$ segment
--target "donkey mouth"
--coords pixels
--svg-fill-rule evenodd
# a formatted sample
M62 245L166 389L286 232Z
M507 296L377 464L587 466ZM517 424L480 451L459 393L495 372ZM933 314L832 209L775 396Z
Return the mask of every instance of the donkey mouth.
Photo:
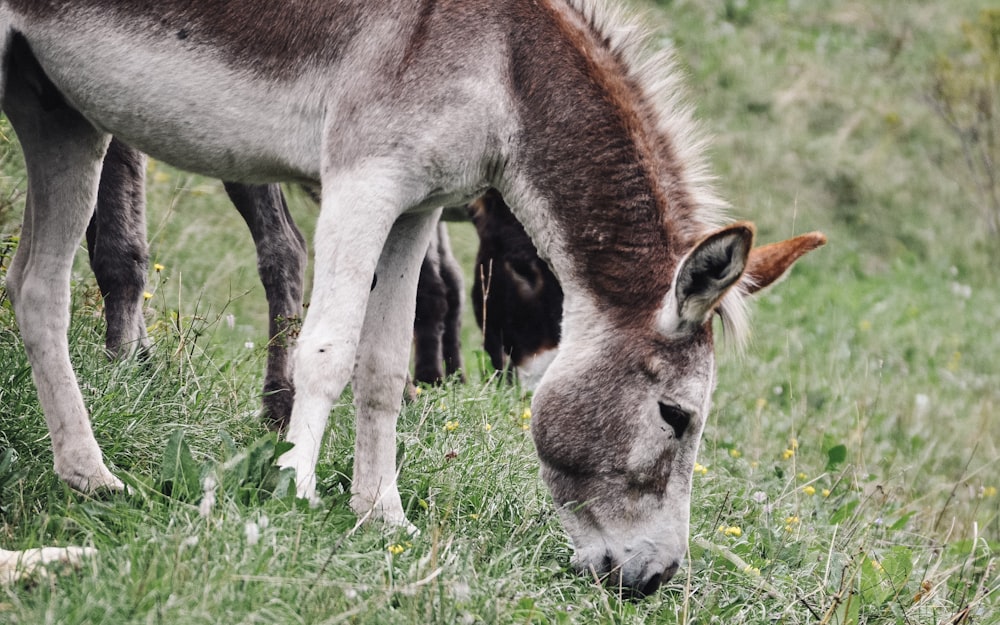
M676 573L679 567L678 563L674 562L662 570L647 570L635 576L630 576L628 571L620 567L614 569L605 577L604 582L609 589L617 591L624 599L635 600L641 600L655 593L662 584L670 580Z

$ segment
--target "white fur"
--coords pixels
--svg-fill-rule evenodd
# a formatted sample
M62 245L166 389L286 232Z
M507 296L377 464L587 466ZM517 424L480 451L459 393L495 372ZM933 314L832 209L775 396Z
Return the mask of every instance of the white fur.
M0 549L0 586L8 585L35 573L45 573L45 565L58 563L79 566L84 557L91 557L97 553L96 549L84 547L67 547L63 548L49 547L45 547L19 551L9 551Z
M529 357L520 365L516 367L518 379L523 389L529 391L535 390L541 382L544 375L552 361L556 358L558 351L557 347L541 351Z

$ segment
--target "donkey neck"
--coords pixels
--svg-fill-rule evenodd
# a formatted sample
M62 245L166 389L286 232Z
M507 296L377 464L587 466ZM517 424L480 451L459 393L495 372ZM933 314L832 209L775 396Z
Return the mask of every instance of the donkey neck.
M543 2L530 8L542 14L532 16L533 28L514 32L511 41L511 84L521 126L513 165L524 202L511 197L513 207L566 287L583 289L601 310L606 310L623 320L646 321L659 307L668 290L678 256L700 227L683 223L693 216L692 199L682 183L681 168L675 161L671 139L658 130L649 101L638 84L630 78L624 61L602 45L601 39L573 9Z

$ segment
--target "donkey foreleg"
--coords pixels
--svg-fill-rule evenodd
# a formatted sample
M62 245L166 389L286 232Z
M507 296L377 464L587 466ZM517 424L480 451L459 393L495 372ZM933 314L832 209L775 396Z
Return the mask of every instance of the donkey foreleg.
M138 350L142 352L148 351L150 346L143 314L143 299L149 256L146 232L145 172L147 156L113 138L104 159L95 211L86 232L89 259L104 300L106 324L106 349L110 357L121 357Z
M225 183L225 188L232 202L248 225L256 247L258 270L269 308L269 333L268 352L263 393L263 418L272 429L281 430L287 427L292 411L294 392L289 363L289 354L301 321L304 276L307 259L306 243L291 216L279 185L252 185Z
M396 450L396 426L406 381L415 308L418 277L422 260L439 214L435 212L401 216L394 226L379 260L377 273L379 280L369 299L359 346L353 385L356 410L355 456L351 504L353 510L363 519L368 514L392 524L414 529L406 519L397 485Z
M21 241L7 276L7 287L23 339L53 447L55 471L73 487L87 492L100 488L122 489L122 484L105 466L90 423L69 357L67 333L70 319L70 277L74 253L82 238L96 200L101 161L107 149L109 137L97 131L83 117L47 92L51 87L25 47L10 53L4 108L24 150L28 187Z
M279 466L295 468L297 495L302 498L316 500L316 466L330 410L351 377L369 295L379 258L393 224L406 207L416 203L418 198L394 197L390 195L394 177L366 171L353 171L331 179L324 179L321 211L316 227L314 246L315 268L311 302L292 358L295 399L286 439L295 446L278 459ZM373 197L373 189L379 189L378 197Z

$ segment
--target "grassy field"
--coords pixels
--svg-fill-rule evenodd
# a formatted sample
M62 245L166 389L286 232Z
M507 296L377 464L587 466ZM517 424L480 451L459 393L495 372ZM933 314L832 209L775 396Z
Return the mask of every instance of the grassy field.
M488 380L471 320L465 329L470 384L428 389L404 409L400 425L401 491L419 537L356 524L347 504L353 449L351 397L337 405L320 467L323 506L314 510L290 499L269 468L276 444L255 419L264 358L265 312L248 235L217 183L155 164L150 167L150 233L154 259L166 268L150 276L149 324L158 348L149 362L108 363L102 353L101 305L82 253L74 291L73 356L105 455L136 492L98 500L73 493L54 477L47 437L9 302L0 307L0 545L90 544L100 551L80 569L0 588L0 623L727 623L1000 623L1000 346L996 246L981 223L957 142L928 103L931 66L942 56L962 54L962 23L975 20L984 2L738 0L637 2L664 43L676 45L700 119L715 138L712 156L722 192L734 205L734 217L755 220L764 242L819 228L831 241L754 304L754 340L744 354L720 350L720 378L695 477L689 559L674 580L652 598L633 603L568 570L570 548L537 471L530 435L529 400ZM0 227L13 234L24 182L15 143L3 143ZM468 270L475 241L467 224L454 224L453 236ZM309 202L293 193L291 208L306 231L316 215ZM213 506L201 500L199 479L211 473L218 483Z

